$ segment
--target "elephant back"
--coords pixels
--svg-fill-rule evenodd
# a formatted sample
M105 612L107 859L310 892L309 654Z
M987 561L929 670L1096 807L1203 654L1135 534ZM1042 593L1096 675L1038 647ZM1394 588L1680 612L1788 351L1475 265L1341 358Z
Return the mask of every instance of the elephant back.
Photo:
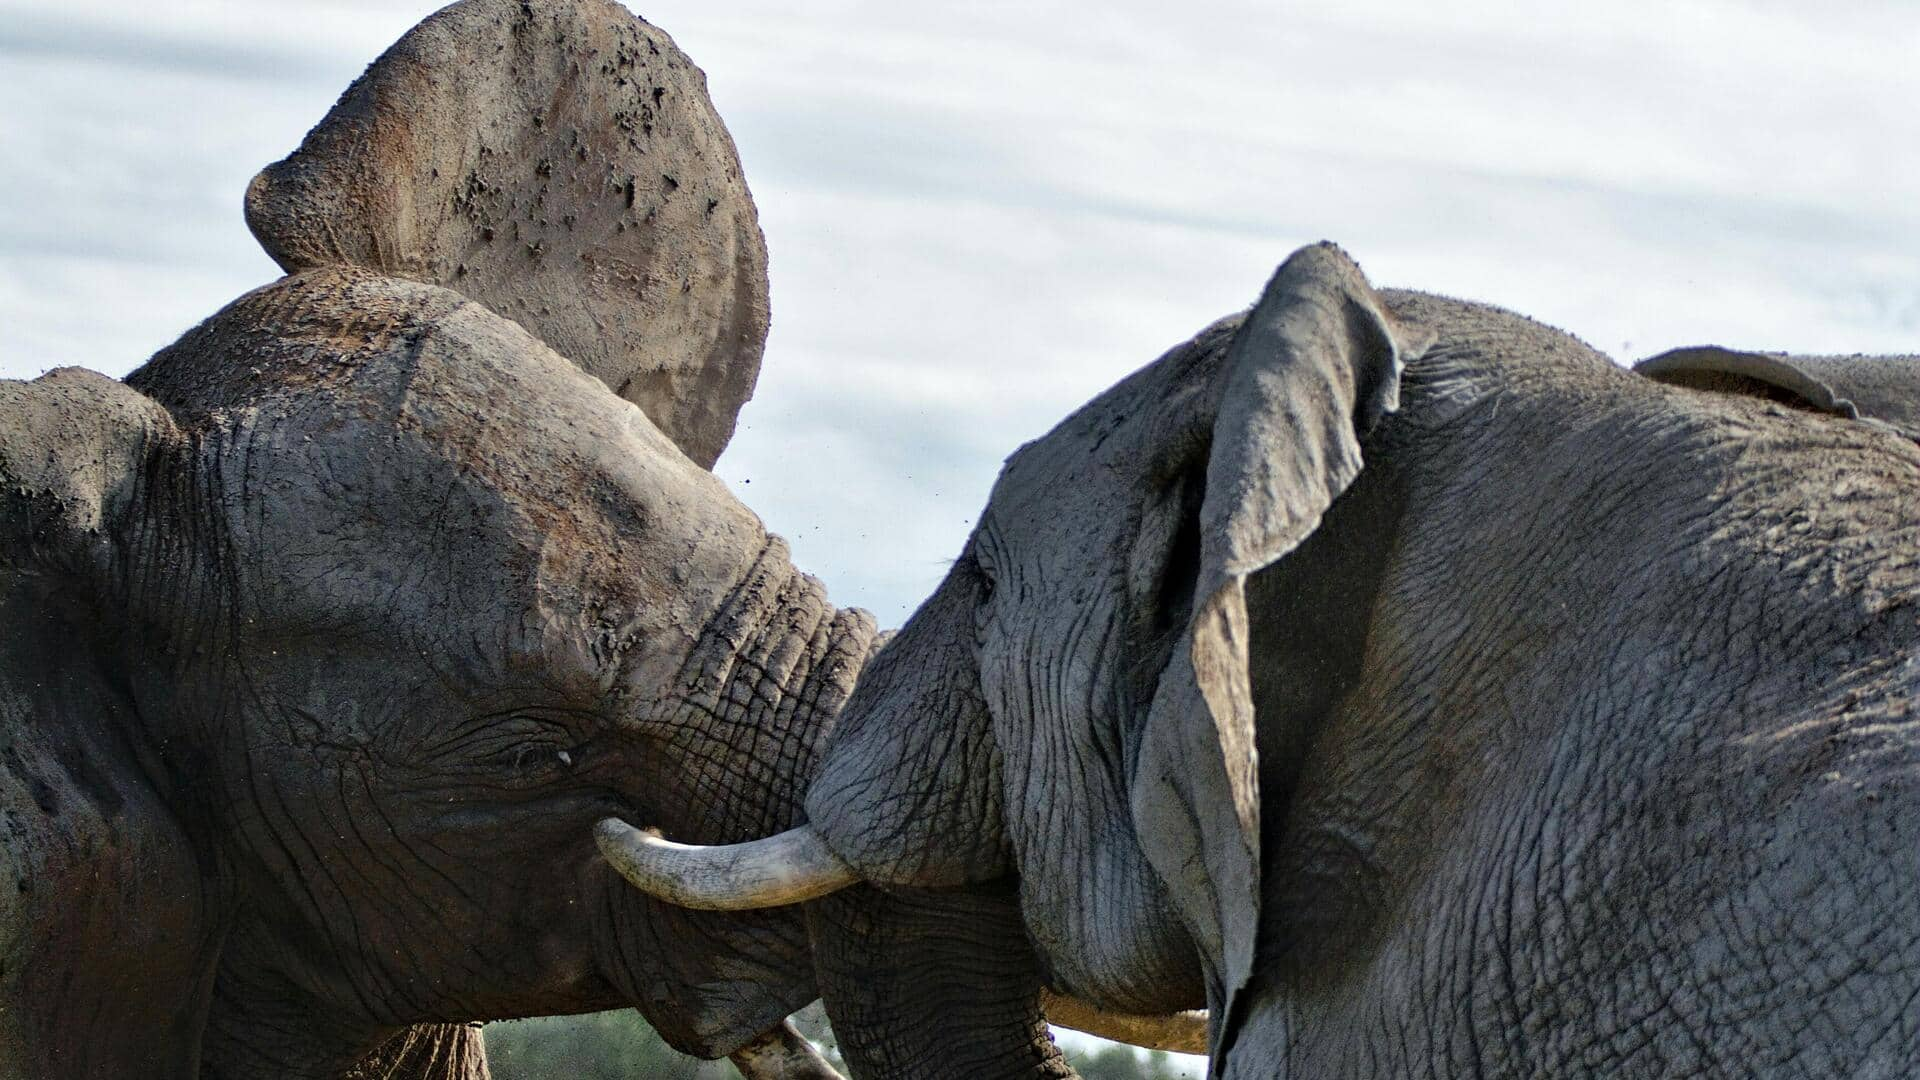
M1635 370L1660 382L1700 389L1760 396L1852 419L1870 420L1894 429L1909 438L1920 439L1920 356L1883 356L1849 355L1809 356L1733 350L1714 346L1678 348L1637 363Z

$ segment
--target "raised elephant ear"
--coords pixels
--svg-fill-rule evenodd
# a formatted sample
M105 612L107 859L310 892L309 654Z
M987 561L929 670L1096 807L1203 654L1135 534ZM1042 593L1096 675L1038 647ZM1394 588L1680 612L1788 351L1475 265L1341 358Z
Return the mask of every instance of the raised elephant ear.
M150 755L158 738L129 690L130 656L152 634L141 617L148 569L188 577L193 570L144 531L156 492L171 489L180 436L163 408L124 385L90 371L61 368L29 383L0 380L0 627L0 853L0 1031L9 1075L56 1076L195 1075L223 919L216 909L218 891L177 818ZM129 566L136 541L150 568Z
M1715 346L1698 346L1672 350L1637 363L1635 370L1658 381L1692 388L1763 396L1853 419L1867 419L1892 427L1908 437L1920 440L1920 356L1808 356L1732 350Z
M270 255L287 271L348 264L454 289L517 322L637 405L692 459L709 468L732 437L736 415L754 388L768 326L767 256L734 145L707 95L704 74L661 32L610 0L463 0L424 20L377 60L290 156L257 174L246 193L247 222Z
M1210 965L1213 1056L1221 1062L1235 1031L1234 999L1252 972L1260 907L1260 806L1244 583L1248 575L1280 559L1303 541L1362 469L1360 439L1380 417L1396 408L1403 357L1423 350L1429 340L1394 323L1356 265L1338 248L1324 244L1299 250L1280 267L1230 343L1223 367L1199 520L1200 558L1190 618L1152 700L1134 776L1132 809L1138 835L1154 868L1167 885Z

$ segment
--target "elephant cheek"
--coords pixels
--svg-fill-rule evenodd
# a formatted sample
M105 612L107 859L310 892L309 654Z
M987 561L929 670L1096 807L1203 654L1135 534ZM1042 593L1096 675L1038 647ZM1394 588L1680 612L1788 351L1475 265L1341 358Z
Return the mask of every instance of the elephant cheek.
M565 924L541 929L532 945L538 970L558 985L570 987L593 987L602 981L592 946L582 947L583 936L573 920Z

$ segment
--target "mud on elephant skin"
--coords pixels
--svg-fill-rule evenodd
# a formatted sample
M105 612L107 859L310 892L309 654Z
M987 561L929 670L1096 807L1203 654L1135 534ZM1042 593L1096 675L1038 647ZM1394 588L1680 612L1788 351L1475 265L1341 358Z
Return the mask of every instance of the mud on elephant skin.
M749 1075L824 1068L781 1019L817 995L801 912L693 913L640 897L598 858L590 829L606 814L632 815L703 843L748 839L792 824L809 758L876 638L866 614L839 610L708 471L753 383L766 323L764 250L732 147L695 69L665 35L604 0L467 0L431 17L373 65L290 159L268 169L248 192L249 223L292 275L235 301L121 383L75 368L0 387L0 867L0 1076L484 1076L476 1020L634 1005L679 1048L709 1057L745 1053Z
M22 888L8 897L6 991L19 1045L92 1075L118 1075L117 1041L76 1029L70 1016L117 994L133 1000L111 1015L150 1075L191 1075L202 1029L210 1075L319 1075L404 1024L636 1005L678 1045L726 1054L816 995L799 913L706 915L648 903L601 862L590 840L595 820L620 811L711 841L760 835L796 810L778 777L803 768L825 718L843 701L875 635L864 613L835 611L755 519L645 418L517 326L446 290L343 269L308 271L243 298L138 371L127 386L75 369L0 388L9 422L0 443L9 535L7 662L9 864ZM173 1034L136 1036L142 1014Z
M707 916L645 903L597 858L589 830L607 812L635 814L690 837L741 840L793 816L777 777L803 767L823 721L847 694L875 633L867 616L833 610L754 518L644 418L514 324L448 291L347 269L302 273L242 299L121 384L73 369L3 388L9 421L0 445L9 537L7 665L9 865L21 886L7 905L9 1018L22 1045L111 1073L115 1041L75 1030L69 1010L33 1020L43 1003L127 995L114 1024L141 1063L192 1054L203 1023L209 1070L308 1075L318 1063L402 1024L636 1004L679 1045L724 1054L815 996L799 914ZM178 1027L183 996L195 1025L163 1041L129 1018ZM73 966L59 994L34 992L40 980ZM144 957L134 971L107 970L107 955Z
M1213 325L1014 454L949 577L870 666L838 724L807 800L809 830L847 877L929 894L911 917L952 937L992 924L971 907L999 895L1006 954L1030 956L1028 969L951 967L956 997L1025 1001L1033 975L1113 1009L1209 1005L1217 1075L1904 1075L1919 1067L1920 855L1909 834L1920 749L1912 715L1920 667L1919 358L1807 358L1688 349L1629 372L1566 334L1483 304L1374 288L1338 249L1319 245L1287 259L1250 313ZM825 987L829 1009L882 1031L913 1012L850 981ZM879 1040L906 1053L926 1034L906 1024Z

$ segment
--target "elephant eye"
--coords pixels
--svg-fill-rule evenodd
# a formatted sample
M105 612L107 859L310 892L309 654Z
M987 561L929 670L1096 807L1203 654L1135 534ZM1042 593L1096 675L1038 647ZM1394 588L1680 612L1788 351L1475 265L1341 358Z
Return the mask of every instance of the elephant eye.
M557 717L516 714L507 714L475 718L429 749L430 758L489 779L485 782L508 786L540 785L565 777L581 764L586 752L585 732L576 731Z
M573 756L570 750L545 743L529 743L518 746L512 753L512 770L524 776L531 776L561 769L570 769L573 764Z
M533 739L515 742L488 755L476 764L492 776L494 783L507 787L537 787L563 780L572 775L584 753L583 747L566 744L549 739Z
M983 618L996 592L997 587L996 576L988 560L975 551L966 558L966 564L970 572L967 576L971 578L974 590L974 609L977 619Z
M996 576L993 557L990 552L992 545L992 534L984 524L964 556L964 562L971 570L971 575L974 580L979 604L984 605L991 600L996 590Z

